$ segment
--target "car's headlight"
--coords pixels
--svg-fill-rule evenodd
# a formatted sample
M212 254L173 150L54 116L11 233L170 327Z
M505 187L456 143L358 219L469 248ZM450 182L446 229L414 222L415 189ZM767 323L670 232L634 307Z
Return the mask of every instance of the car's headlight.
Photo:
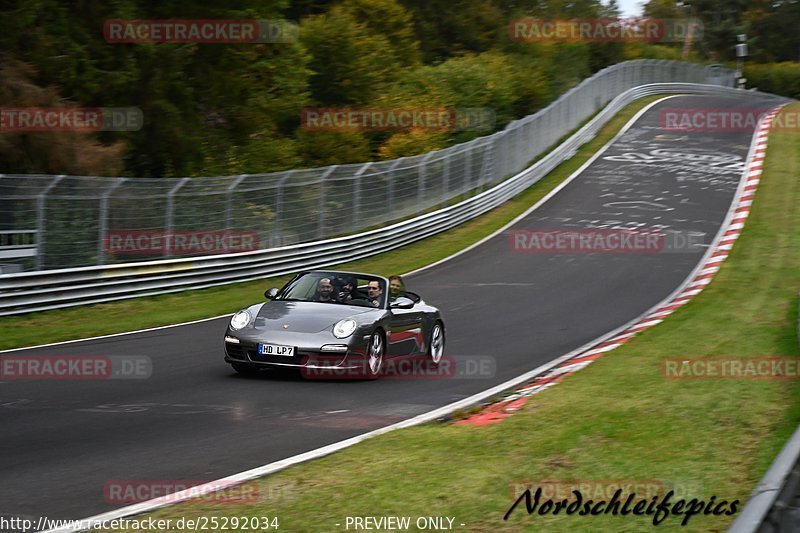
M248 325L251 319L250 313L246 310L242 310L234 314L231 320L230 325L231 329L238 330L243 328Z
M357 322L350 318L341 320L334 325L333 332L334 336L338 338L344 338L348 337L353 334L357 327Z

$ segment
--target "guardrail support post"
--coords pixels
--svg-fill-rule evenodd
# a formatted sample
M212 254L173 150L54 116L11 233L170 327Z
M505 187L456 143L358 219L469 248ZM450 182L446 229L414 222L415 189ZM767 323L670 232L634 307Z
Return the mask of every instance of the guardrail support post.
M418 176L417 199L417 205L422 209L424 198L424 192L426 180L426 167L428 159L438 152L431 152L426 155L423 158L420 162L418 168Z
M236 188L249 174L243 174L236 177L226 189L226 199L225 222L225 230L229 232L232 228L232 217L233 211L232 198Z
M442 178L442 190L443 204L445 207L449 205L449 181L450 163L451 155L447 154L445 158L443 158L443 165L444 163Z
M46 198L49 193L65 176L59 175L55 177L37 197L37 237L36 270L41 270L45 267L44 253L46 218L45 208L46 210Z
M527 165L535 156L534 152L534 136L533 119L529 118L525 123L524 127L526 132L525 137L525 146L523 160L523 165Z
M394 169L407 158L402 157L396 160L395 160L388 170L388 176L389 178L387 194L387 222L393 221L395 188L394 179Z
M167 199L167 203L165 219L165 232L166 244L165 257L168 258L172 256L173 241L172 236L174 228L174 196L178 191L190 178L188 176L180 179L176 185L168 192Z
M352 227L353 232L358 231L360 223L361 199L361 177L366 170L372 165L372 162L367 162L355 173L354 178L353 208Z
M465 161L464 165L465 185L465 192L472 196L474 192L472 173L472 149L471 147L464 150L464 155Z
M97 260L97 264L101 265L105 264L105 248L107 228L108 210L108 205L109 199L114 190L124 183L128 178L117 178L103 193L100 200L99 213L98 243Z
M328 177L339 165L334 165L327 168L325 172L321 175L319 183L318 217L317 225L318 224L317 236L320 241L325 238L324 230L326 209L325 204L326 197L325 190L325 182Z
M296 170L290 170L283 174L278 183L278 190L276 200L275 220L273 226L271 247L277 247L281 246L282 224L285 182Z
M491 178L493 178L489 185L499 182L503 177L505 172L504 169L504 163L502 147L505 145L504 139L506 135L506 131L500 131L492 139L493 171Z
M486 184L490 178L491 168L492 170L493 145L492 141L483 145L483 159L480 173L477 177L478 188L479 188L478 192L484 192Z

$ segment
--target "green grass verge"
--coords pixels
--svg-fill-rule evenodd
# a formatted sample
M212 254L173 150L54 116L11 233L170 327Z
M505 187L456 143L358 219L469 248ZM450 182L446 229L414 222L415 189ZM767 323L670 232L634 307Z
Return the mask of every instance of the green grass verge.
M251 303L262 300L264 290L272 286L282 286L289 277L275 277L262 280L174 294L132 299L115 302L0 318L0 349L8 349L129 331L201 319L233 312ZM388 275L411 271L446 257L466 247L502 226L540 199L573 172L616 133L639 109L662 95L642 99L628 106L609 122L595 138L580 149L577 154L519 196L486 214L448 231L384 254L338 266L337 268Z
M797 357L797 295L800 288L800 183L800 136L787 132L772 132L764 174L744 233L709 287L666 320L551 389L533 397L520 412L495 426L426 425L393 432L327 457L288 469L262 480L259 504L239 505L189 502L152 513L157 518L212 516L278 516L283 531L338 531L346 516L452 516L469 531L636 531L652 529L652 516L530 516L518 509L506 523L502 518L511 503L510 486L537 480L656 480L689 488L692 497L743 502L800 420L800 389L793 381L675 381L661 377L659 361L665 357L780 355ZM669 516L658 530L723 531L736 516L694 516L686 527L680 527L680 518ZM395 269L408 267L398 258Z

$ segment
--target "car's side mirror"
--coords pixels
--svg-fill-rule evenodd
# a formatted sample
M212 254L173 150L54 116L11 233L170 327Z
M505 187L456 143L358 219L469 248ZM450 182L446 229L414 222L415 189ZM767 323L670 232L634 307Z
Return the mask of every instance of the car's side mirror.
M394 301L390 302L390 308L395 309L411 309L415 305L414 301L407 297L399 296Z
M276 297L278 293L278 289L276 288L271 288L266 291L265 291L264 295L267 299L272 300Z

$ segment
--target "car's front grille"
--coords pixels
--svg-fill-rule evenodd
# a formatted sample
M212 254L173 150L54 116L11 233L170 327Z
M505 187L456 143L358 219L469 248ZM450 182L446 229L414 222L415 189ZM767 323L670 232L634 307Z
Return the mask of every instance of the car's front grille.
M225 343L225 347L227 355L231 358L241 360L246 360L245 352L244 348L240 345L235 344L231 343Z
M316 351L296 350L294 355L290 357L274 355L264 355L258 354L257 349L248 349L247 352L249 359L255 362L276 363L295 365L305 365L310 358L314 360L316 364L335 365L340 364L345 357L345 354L329 354Z

